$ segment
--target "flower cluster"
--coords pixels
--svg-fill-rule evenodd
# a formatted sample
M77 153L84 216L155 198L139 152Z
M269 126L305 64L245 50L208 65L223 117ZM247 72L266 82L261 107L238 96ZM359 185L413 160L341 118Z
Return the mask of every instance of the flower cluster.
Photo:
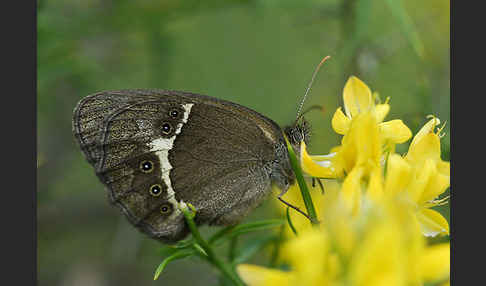
M426 236L449 235L449 227L446 219L432 207L447 203L447 198L437 199L450 185L450 163L442 160L440 156L440 119L432 117L413 138L405 155L397 154L394 145L410 141L413 132L400 120L383 121L391 108L387 100L383 103L379 102L379 95L373 92L358 78L350 77L343 90L344 112L338 108L332 119L332 128L339 134L343 135L340 145L332 149L329 155L308 155L304 141L300 149L301 166L304 172L315 178L325 178L325 195L314 189L311 196L318 212L320 223L317 227L311 227L305 217L293 212L289 218L298 233L286 232L287 240L280 250L280 260L290 270L276 269L244 264L238 266L238 272L247 285L422 285L426 283L449 283L450 255L449 243L428 245ZM298 191L291 189L284 197L300 208L303 204ZM287 209L281 208L282 214Z

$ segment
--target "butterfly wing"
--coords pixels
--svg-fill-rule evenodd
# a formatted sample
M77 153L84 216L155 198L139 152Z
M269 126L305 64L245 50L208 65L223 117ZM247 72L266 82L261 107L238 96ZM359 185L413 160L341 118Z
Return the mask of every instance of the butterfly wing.
M275 149L283 140L280 129L273 121L247 108L225 101L190 93L160 90L125 90L102 92L89 96L80 101L74 112L73 123L73 132L88 161L92 164L99 178L107 187L110 201L117 205L133 224L149 235L167 242L174 242L184 237L188 231L178 207L179 202L191 203L197 210L196 223L227 224L236 222L250 210L260 203L270 189L271 173L275 163Z

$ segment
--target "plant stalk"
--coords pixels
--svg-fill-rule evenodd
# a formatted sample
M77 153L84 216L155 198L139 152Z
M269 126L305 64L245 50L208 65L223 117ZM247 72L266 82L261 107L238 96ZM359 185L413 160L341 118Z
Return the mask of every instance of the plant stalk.
M187 208L181 208L182 211L185 217L186 221L193 236L196 241L206 253L207 255L206 257L208 261L222 272L224 276L228 278L236 285L241 286L245 285L238 275L229 267L229 264L226 264L222 261L215 255L213 250L209 243L204 240L201 235L193 219L194 213Z
M289 155L290 162L295 174L301 193L310 221L313 226L318 226L319 222L317 216L313 202L309 191L296 156L291 145L286 138L285 138Z

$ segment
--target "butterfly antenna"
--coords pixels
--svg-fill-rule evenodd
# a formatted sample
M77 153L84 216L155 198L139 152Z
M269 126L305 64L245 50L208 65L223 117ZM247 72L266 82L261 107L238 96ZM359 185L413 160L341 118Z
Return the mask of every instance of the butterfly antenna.
M315 69L310 82L307 87L304 97L300 104L297 114L297 117L296 122L300 119L300 115L303 105L308 94L315 78L320 68L325 61L331 57L329 56L325 56L327 57L324 57Z

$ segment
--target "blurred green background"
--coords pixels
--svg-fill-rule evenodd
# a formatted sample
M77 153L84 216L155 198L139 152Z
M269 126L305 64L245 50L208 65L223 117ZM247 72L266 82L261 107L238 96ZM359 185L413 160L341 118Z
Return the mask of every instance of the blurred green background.
M309 147L312 154L323 154L339 143L339 138L331 129L330 119L336 108L342 104L342 90L347 77L357 75L384 99L391 96L391 111L387 119L401 118L415 133L426 121L425 115L434 114L444 122L450 120L450 1L343 0L325 1L207 1L145 0L141 1L109 0L38 0L38 80L37 189L38 285L214 285L218 283L217 275L210 267L194 259L181 260L169 265L157 281L152 281L153 273L162 258L160 244L147 238L136 230L109 204L103 187L75 144L71 131L72 111L78 100L87 95L101 90L132 88L155 88L191 91L233 101L249 107L284 125L295 119L297 108L315 67L324 56L331 55L317 76L305 106L320 104L325 106L327 113L309 113L306 117L313 126L313 136ZM273 197L246 219L276 218ZM446 124L442 147L442 158L449 161L450 131ZM449 220L449 207L444 205L440 210ZM407 144L398 147L399 152L407 151ZM257 263L266 257L257 257L250 260ZM213 229L203 228L208 233Z

